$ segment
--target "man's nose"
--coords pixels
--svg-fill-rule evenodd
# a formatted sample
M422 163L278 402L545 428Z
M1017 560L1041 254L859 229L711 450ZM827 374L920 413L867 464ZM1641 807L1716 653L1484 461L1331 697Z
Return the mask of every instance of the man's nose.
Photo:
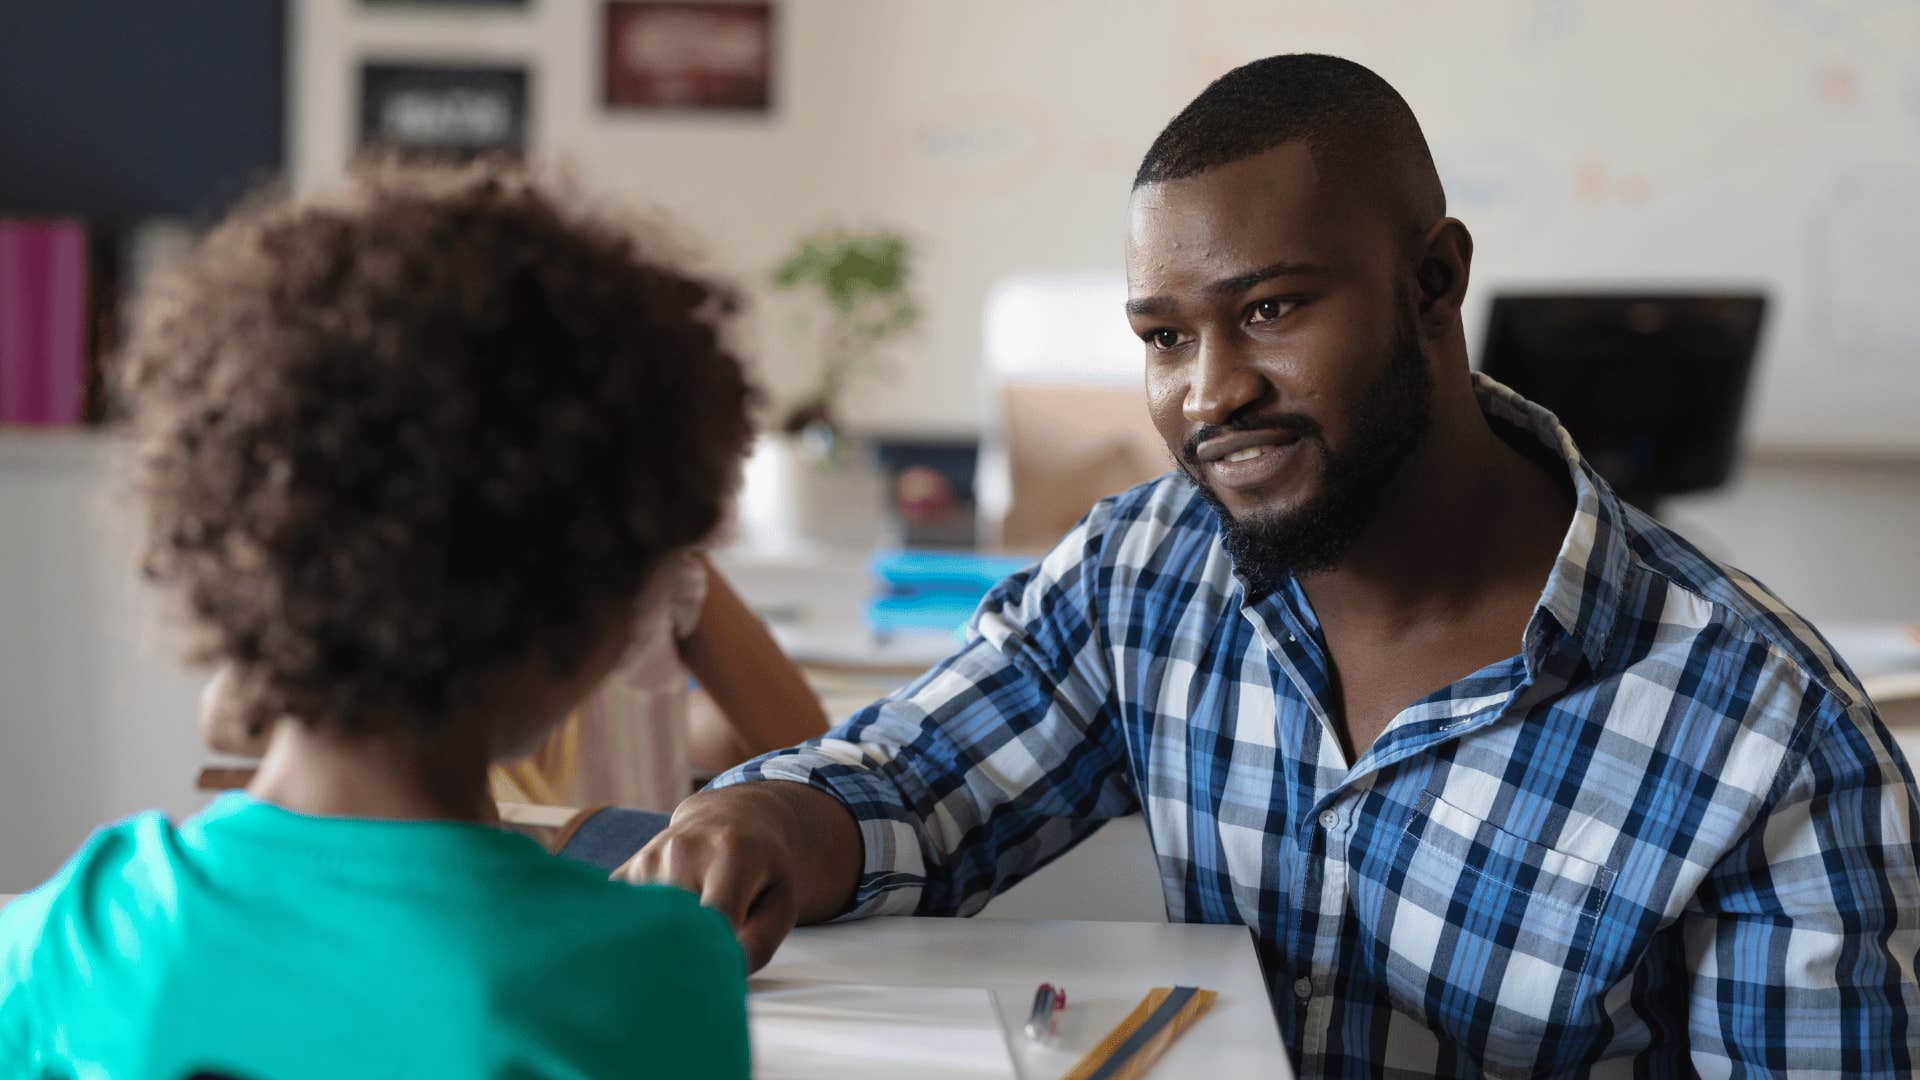
M1183 404L1183 414L1189 422L1203 424L1222 424L1239 411L1260 398L1264 392L1265 382L1238 351L1222 345L1202 342L1198 351Z

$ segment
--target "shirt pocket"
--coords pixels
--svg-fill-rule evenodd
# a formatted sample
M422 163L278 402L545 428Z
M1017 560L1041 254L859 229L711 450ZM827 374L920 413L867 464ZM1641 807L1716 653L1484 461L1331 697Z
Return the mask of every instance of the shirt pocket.
M1386 937L1386 978L1395 1008L1419 1019L1443 1038L1470 1049L1492 1075L1522 1075L1553 1066L1557 1047L1574 1029L1575 1018L1600 1015L1585 976L1601 912L1615 884L1613 869L1510 833L1429 792L1423 793L1404 828L1395 861L1394 913Z

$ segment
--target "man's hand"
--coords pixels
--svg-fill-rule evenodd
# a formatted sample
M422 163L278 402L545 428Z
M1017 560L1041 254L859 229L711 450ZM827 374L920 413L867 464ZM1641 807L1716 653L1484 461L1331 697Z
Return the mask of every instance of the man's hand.
M850 902L863 862L860 836L851 814L836 798L802 784L774 781L745 784L698 794L681 803L668 828L613 874L616 879L637 883L667 883L685 888L731 919L753 971L763 967L795 924L827 920L843 912Z

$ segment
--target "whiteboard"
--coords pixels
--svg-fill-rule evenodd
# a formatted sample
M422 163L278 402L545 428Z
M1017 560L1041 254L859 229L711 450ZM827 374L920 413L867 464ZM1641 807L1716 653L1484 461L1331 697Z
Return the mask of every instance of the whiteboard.
M1474 356L1493 293L1558 289L1764 289L1771 298L1748 427L1748 444L1874 454L1920 454L1920 5L1912 0L1752 0L1712 3L1538 1L1431 5L1391 3L1231 5L1238 16L1192 30L1197 67L1215 71L1275 51L1328 51L1366 63L1397 86L1421 120L1448 193L1450 213L1467 223L1477 243L1466 323Z

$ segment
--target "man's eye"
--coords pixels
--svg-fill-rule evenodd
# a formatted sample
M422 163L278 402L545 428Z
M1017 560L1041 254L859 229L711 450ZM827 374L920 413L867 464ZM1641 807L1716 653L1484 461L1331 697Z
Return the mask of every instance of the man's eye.
M1151 347L1163 351L1176 347L1180 342L1181 338L1179 332L1171 329L1162 328L1148 332L1145 336L1146 340Z
M1272 321L1287 313L1295 304L1279 299L1267 299L1251 304L1248 310L1248 322L1255 323Z

